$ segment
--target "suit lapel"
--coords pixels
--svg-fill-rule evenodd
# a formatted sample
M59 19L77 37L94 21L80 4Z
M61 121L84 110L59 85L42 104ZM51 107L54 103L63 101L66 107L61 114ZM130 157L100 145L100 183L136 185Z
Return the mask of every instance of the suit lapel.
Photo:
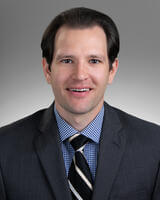
M47 178L51 188L54 195L57 200L60 199L71 200L70 192L66 175L65 170L64 162L59 137L58 129L56 124L56 120L54 115L53 104L49 109L45 111L40 127L41 134L36 138L35 143L36 152L37 152L40 162L44 171L45 175Z
M104 119L100 141L100 145L97 171L95 181L93 196L92 200L103 199L108 199L109 197L110 192L120 164L125 147L125 139L124 132L121 125L120 121L115 110L110 107L109 105L105 104L105 112Z

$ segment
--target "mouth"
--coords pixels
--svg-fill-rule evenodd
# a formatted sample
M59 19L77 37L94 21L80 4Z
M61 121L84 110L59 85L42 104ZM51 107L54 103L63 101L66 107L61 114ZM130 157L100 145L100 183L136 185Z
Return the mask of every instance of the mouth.
M84 92L88 92L93 89L89 88L67 88L68 91L75 92L80 92L80 93Z
M92 89L93 91L93 88L87 87L72 87L65 89L67 90L70 97L73 97L77 99L77 98L80 99L88 97L89 94L90 96Z
M67 88L67 90L71 92L75 92L79 93L88 92L92 90L91 88Z

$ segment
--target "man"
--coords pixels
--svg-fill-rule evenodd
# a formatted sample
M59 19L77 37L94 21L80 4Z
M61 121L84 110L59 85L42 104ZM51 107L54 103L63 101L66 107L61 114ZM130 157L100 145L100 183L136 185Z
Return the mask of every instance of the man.
M26 118L0 129L0 200L54 200L88 199L99 200L160 200L160 128L156 125L139 119L110 106L104 102L104 95L107 85L112 83L118 67L119 35L116 27L113 21L106 15L91 9L83 8L75 8L64 12L57 16L50 24L47 28L43 36L41 45L43 57L42 61L44 74L47 81L52 87L55 98L54 102L48 109L42 110Z

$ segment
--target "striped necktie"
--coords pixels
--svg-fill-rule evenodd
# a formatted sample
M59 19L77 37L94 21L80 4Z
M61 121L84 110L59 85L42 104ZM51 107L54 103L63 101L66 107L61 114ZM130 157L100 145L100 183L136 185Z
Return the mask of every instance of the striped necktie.
M68 175L68 179L71 192L73 200L91 200L93 188L93 182L90 170L87 162L85 158L84 153L83 151L86 144L89 140L90 139L86 137L78 133L72 136L68 139L75 151L75 153L72 160Z

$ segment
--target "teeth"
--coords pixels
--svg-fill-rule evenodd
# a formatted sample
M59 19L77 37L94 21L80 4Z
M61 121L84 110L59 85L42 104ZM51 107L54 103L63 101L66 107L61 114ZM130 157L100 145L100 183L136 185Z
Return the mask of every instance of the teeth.
M70 91L79 92L85 92L91 90L88 88L83 88L81 89L69 89Z

